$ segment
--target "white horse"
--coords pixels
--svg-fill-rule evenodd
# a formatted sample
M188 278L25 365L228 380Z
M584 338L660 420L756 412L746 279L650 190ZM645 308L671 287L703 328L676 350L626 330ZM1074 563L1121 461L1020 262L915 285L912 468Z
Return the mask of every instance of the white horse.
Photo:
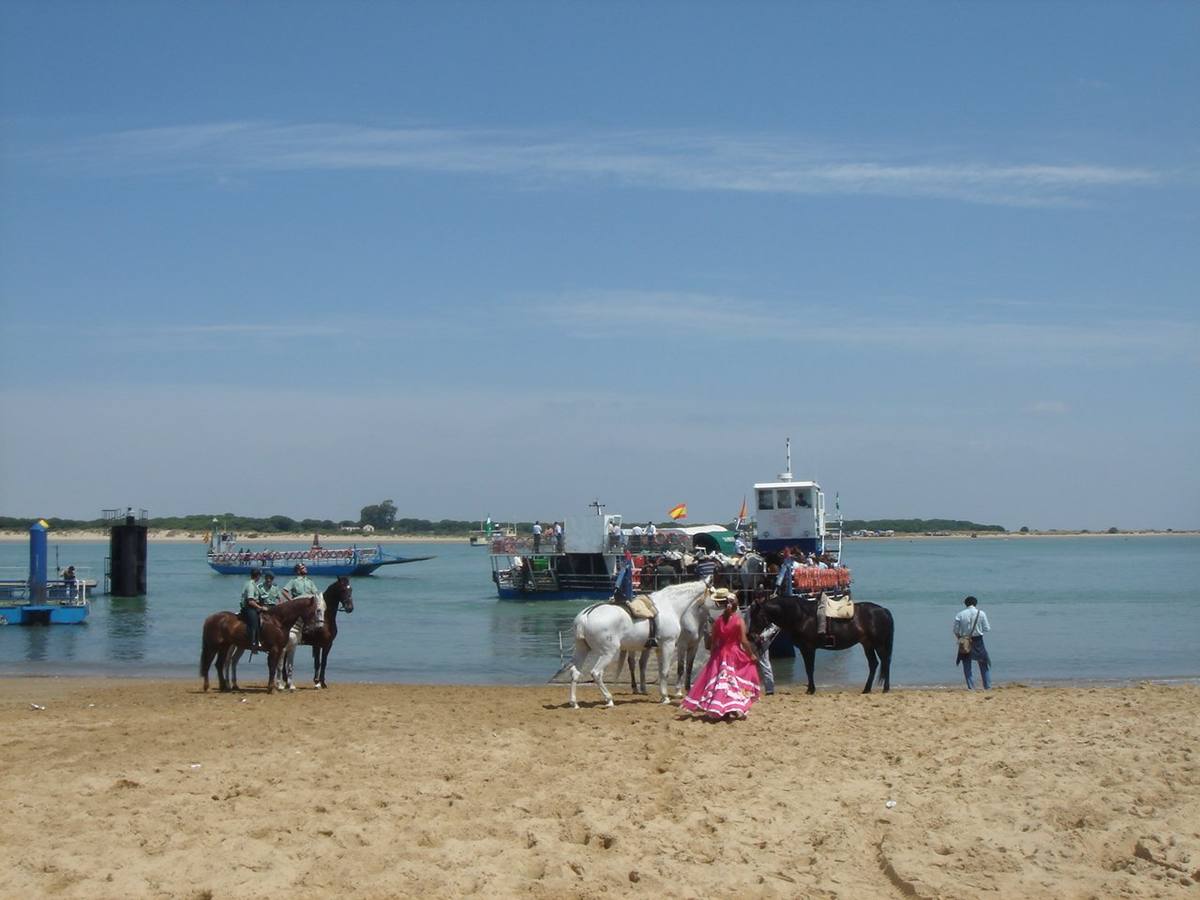
M632 620L626 609L611 603L601 603L586 608L575 617L573 629L575 641L574 657L568 667L571 676L570 689L570 706L578 709L576 696L577 686L585 663L591 661L590 673L604 697L606 709L613 707L613 698L603 679L605 669L622 652L642 651L649 638L649 620ZM658 612L656 616L660 690L662 704L670 703L668 684L669 665L682 632L681 623L693 605L702 606L709 593L709 581L695 581L666 587L651 594L650 598Z

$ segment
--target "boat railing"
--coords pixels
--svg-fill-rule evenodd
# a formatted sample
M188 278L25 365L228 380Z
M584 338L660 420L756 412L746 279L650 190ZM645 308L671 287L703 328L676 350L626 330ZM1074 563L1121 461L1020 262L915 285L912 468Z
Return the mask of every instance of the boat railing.
M649 553L675 551L690 552L692 548L690 537L684 534L670 533L653 535L610 535L606 539L602 553L619 554L627 550L633 553ZM538 555L552 556L566 554L566 549L560 549L553 536L543 537L535 550L532 537L514 537L492 538L491 553L525 556Z

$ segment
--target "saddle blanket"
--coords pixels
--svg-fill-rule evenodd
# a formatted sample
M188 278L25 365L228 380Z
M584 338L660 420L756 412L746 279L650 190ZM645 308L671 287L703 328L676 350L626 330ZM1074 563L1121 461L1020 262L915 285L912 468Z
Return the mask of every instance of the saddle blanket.
M822 594L819 601L823 606L826 617L833 619L849 619L854 617L854 604L851 597L835 598Z
M644 619L653 618L657 615L657 611L652 601L648 595L642 594L635 597L627 604L628 608L634 619Z

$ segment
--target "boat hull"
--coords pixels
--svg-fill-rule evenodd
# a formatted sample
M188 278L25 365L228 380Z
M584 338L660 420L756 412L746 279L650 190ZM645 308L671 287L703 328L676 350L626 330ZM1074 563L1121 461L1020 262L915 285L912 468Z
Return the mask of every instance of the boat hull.
M297 565L304 564L310 577L334 578L343 576L358 577L369 575L383 566L402 564L432 559L432 556L406 557L391 556L378 551L372 551L369 557L355 552L330 558L314 556L297 556L289 554L284 558L277 558L268 553L239 555L235 558L219 555L209 554L208 564L217 574L248 576L253 568L263 573L273 573L277 579L285 576L290 577Z
M0 619L11 625L81 624L86 619L90 610L88 604L72 605L46 604L31 604L20 606L0 606Z

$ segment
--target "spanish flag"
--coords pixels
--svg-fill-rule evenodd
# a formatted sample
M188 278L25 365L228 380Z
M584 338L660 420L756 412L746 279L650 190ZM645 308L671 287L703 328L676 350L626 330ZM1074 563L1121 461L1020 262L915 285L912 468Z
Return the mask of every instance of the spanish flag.
M672 520L676 520L687 517L687 508L686 504L679 504L671 509L668 514Z

